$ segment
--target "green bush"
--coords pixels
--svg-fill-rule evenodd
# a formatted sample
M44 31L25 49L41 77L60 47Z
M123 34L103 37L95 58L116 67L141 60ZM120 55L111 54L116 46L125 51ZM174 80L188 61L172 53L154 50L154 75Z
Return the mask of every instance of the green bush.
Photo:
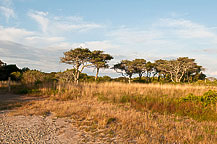
M21 88L14 91L14 93L19 94L39 94L41 91L38 89L33 89L25 87L23 88Z
M17 81L20 81L22 77L22 76L21 72L12 72L10 76L13 77L11 78Z
M183 102L191 102L200 103L204 105L205 106L207 106L211 104L216 104L217 100L217 92L213 90L208 90L210 91L206 92L201 96L195 96L194 94L190 94L186 97L180 98L180 100L178 101Z

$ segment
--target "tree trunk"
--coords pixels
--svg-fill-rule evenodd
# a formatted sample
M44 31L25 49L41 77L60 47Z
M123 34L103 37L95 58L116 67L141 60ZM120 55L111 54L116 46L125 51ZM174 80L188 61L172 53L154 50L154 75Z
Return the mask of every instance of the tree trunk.
M128 81L130 85L131 83L131 79L132 75L130 75Z
M153 74L152 81L156 80L155 79L155 75L158 73L154 73L156 74Z
M179 79L178 77L178 82L182 82L181 81L185 73L185 71L183 71L180 77Z
M141 81L142 73L139 73L139 81Z
M79 79L80 73L81 72L77 71L76 77L74 82L77 84L79 83Z
M176 74L175 77L175 82L179 82L178 78L178 74Z
M158 76L158 83L160 80L160 73Z
M173 76L171 72L170 71L170 75L172 82L176 82L173 80Z
M97 68L96 71L95 82L97 80L99 72L99 68Z
M190 80L188 72L187 73L187 78L189 84L190 82Z
M149 80L148 76L148 72L147 70L146 79L147 84Z

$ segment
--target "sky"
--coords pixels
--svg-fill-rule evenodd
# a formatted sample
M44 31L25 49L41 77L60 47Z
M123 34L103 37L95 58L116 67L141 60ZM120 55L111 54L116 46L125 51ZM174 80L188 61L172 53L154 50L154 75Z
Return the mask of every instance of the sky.
M122 60L127 59L132 60L136 58L142 58L153 62L158 59L175 59L178 57L187 57L196 59L197 63L205 68L205 74L208 76L217 77L217 0L211 0L208 1L202 0L111 0L18 0L0 0L0 59L8 64L17 64L19 68L28 67L31 69L37 69L46 72L59 71L63 71L68 68L72 68L72 66L60 63L60 57L62 57L64 52L81 46L93 50L102 50L115 57L110 63L111 66ZM121 76L110 69L106 69L101 71L100 75ZM84 71L90 74L95 74L94 69L89 68Z

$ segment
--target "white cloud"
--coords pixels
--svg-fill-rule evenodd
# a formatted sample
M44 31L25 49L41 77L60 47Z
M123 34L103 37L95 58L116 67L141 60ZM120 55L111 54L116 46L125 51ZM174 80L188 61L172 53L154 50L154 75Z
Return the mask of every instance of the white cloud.
M1 6L0 5L0 10L2 13L7 19L7 20L11 17L13 17L14 19L15 15L14 10L13 9Z
M84 21L82 17L76 16L62 17L64 16L55 16L53 17L48 14L48 12L36 11L32 11L27 14L32 18L40 25L43 32L49 32L47 33L57 34L65 32L75 31L81 31L79 32L87 31L93 29L102 28L103 26L104 25L88 22ZM49 28L48 26L49 24Z
M54 36L47 36L36 32L30 31L26 31L28 30L18 28L10 27L6 27L0 26L0 40L7 41L8 41L25 44L26 45L32 46L40 48L45 48L43 49L50 47L54 45L58 45L60 43L65 42L65 38L64 37Z
M33 45L38 47L40 48L44 48L51 47L51 46L61 42L64 42L65 40L65 38L63 37L55 37L49 36L51 37L45 36L35 35L33 36L27 37L24 39L25 43L25 44L29 45Z
M113 38L117 41L122 42L120 43L131 44L146 44L154 41L157 42L163 42L163 40L161 40L162 35L163 36L161 31L157 31L153 29L146 29L148 30L142 29L144 30L140 29L126 28L123 28L110 32L108 36Z
M7 21L11 18L15 18L15 13L12 7L12 0L0 0L0 10L1 14L5 17Z
M204 52L204 49L211 47L212 49L216 49L217 39L217 32L212 29L214 28L207 27L203 25L193 22L189 20L181 19L175 19L169 18L167 19L161 19L149 27L147 28L125 28L127 27L117 29L113 31L109 32L108 36L112 42L120 45L126 49L123 51L133 52L137 51L139 55L143 54L160 55L165 57L165 54L170 56L187 54L188 55L193 53L193 50L200 50L200 52Z
M182 19L174 19L169 18L165 19L161 19L159 24L156 24L163 27L166 27L173 31L176 35L181 37L184 38L212 38L216 40L217 38L217 37L216 33L213 33L212 29L200 24L192 22L193 21Z
M158 55L164 56L166 52L168 54L169 54L171 50L176 44L175 42L171 41L165 37L165 33L163 31L156 29L151 29L153 28L147 29L123 28L121 28L114 31L110 32L109 32L108 36L113 45L114 44L119 45L118 53L120 51L122 55L126 55L127 57L131 57L131 59L138 57L149 58ZM169 50L167 51L164 50Z
M42 30L44 33L47 32L47 28L49 23L49 19L45 17L48 15L48 12L35 11L36 12L30 12L28 15L32 18L41 26Z
M31 46L27 46L23 44L16 43L9 41L1 41L0 39L0 51L3 51L3 53L0 53L0 55L1 59L5 62L9 64L13 64L17 63L20 68L24 67L28 67L32 69L36 69L48 72L55 71L64 70L64 66L59 64L59 57L63 54L60 52L54 51L50 51L46 49L42 49Z
M117 45L112 44L112 42L107 40L104 41L89 41L84 43L83 46L86 47L90 48L92 50L102 50L104 51L109 50L113 50L111 49L116 50L120 47Z
M206 26L186 19L168 18L170 19L161 19L155 23L149 26L151 27L137 28L121 27L121 28L111 31L107 35L112 45L116 44L121 48L118 48L115 55L120 52L123 57L122 59L144 58L148 60L154 60L167 57L174 58L182 56L186 56L192 58L196 58L199 64L206 68L207 71L205 73L209 75L213 75L217 76L216 73L210 73L217 71L213 66L217 64L215 61L217 54L216 52L217 48L217 32L215 28ZM120 54L116 57L120 60Z
M60 31L74 31L72 30L86 31L92 29L101 28L102 26L98 24L91 23L83 24L68 24L60 23L56 23L56 25L54 27L58 28Z
M207 74L217 76L215 72L217 69L212 67L216 65L215 60L217 45L217 32L212 28L184 19L161 19L149 27L137 28L123 27L111 30L108 31L105 26L92 22L85 21L82 17L76 16L65 17L61 16L53 16L47 12L37 11L31 11L27 14L40 25L41 31L35 32L13 27L6 27L0 26L0 40L17 42L30 47L30 49L37 49L40 51L32 51L33 53L37 53L38 57L36 59L36 55L30 55L33 57L23 57L21 53L14 54L6 48L0 46L0 52L8 57L7 60L11 59L10 61L21 58L19 62L27 65L29 59L33 63L35 68L50 71L62 70L66 66L59 65L59 58L63 52L81 46L89 48L92 50L102 50L110 54L116 58L110 62L113 64L123 59L146 58L144 59L151 60L169 57L173 57L186 56L194 58L200 62L199 64L207 68ZM88 30L96 29L96 32L102 32L97 30L104 27L105 33L100 33L100 40L96 40L96 38L88 35L89 33L78 33L81 32L85 32ZM79 36L83 38L83 34L87 34L88 36L84 38L84 42L81 42L82 40ZM207 60L208 55L207 52L211 52L213 57L211 57ZM19 49L24 53L31 53L31 51L25 52L25 49ZM203 53L205 58L200 58L198 54L202 55ZM20 50L13 49L15 52ZM35 61L31 59L35 57Z
M34 32L31 32L24 29L22 29L11 27L7 27L9 28L1 26L0 27L0 40L13 41L18 42L22 42L24 38L30 36L34 34Z

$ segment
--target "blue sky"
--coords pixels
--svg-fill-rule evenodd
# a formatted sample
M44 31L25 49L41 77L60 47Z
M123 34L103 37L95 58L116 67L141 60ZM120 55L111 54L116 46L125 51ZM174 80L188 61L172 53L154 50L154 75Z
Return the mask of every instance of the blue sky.
M116 58L111 61L111 66L123 59L143 58L150 61L158 59L173 59L181 56L185 56L196 59L196 62L206 68L205 73L209 76L213 76L217 77L217 14L217 0L211 0L208 1L200 0L112 0L34 0L0 0L0 59L9 64L15 63L20 67L28 67L48 72L55 71L62 71L70 66L59 63L59 57L63 56L64 51L81 46L90 48L91 50L98 49L103 50ZM108 75L117 76L114 71L108 69L102 71L100 75ZM93 69L85 69L90 74L94 74Z

